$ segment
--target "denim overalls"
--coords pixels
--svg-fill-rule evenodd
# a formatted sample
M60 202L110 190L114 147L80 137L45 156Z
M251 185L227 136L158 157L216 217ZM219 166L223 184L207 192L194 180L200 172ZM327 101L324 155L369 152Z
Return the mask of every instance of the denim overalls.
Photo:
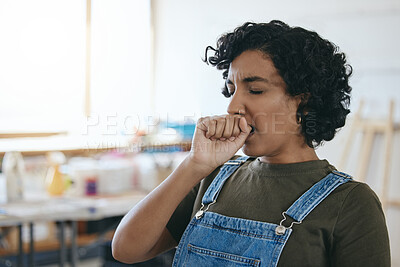
M224 183L238 167L250 157L245 156L234 160L230 160L222 166L220 171L208 188L202 199L202 206L188 225L182 237L175 254L173 266L199 266L203 267L210 266L277 266L280 255L292 231L293 224L300 224L304 218L338 186L351 180L351 176L335 171L331 173L314 185L290 206L288 210L282 213L284 219L278 224L270 223L224 216L213 212L207 211L210 206L215 203ZM286 214L295 220L288 226L282 225L286 219Z

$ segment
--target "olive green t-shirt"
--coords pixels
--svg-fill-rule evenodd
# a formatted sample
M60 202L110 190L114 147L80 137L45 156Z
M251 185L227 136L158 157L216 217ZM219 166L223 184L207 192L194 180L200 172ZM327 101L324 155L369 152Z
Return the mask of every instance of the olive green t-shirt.
M389 243L385 219L379 199L368 185L355 181L350 181L338 187L307 216L300 225L293 225L293 231L279 258L278 266L363 266L390 266L390 256ZM225 183L215 204L210 206L209 211L228 216L278 224L282 219L282 212L287 210L304 192L335 169L327 160L319 160L287 164L271 164L263 163L257 158L251 158L238 168ZM214 172L204 179L190 192L177 208L167 225L168 229L178 243L186 227L200 206L203 195L221 168L217 168Z

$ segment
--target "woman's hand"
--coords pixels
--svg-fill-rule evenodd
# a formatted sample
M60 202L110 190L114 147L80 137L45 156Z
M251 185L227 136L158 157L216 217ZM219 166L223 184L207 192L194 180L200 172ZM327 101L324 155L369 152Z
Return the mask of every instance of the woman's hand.
M189 157L198 170L206 175L212 172L213 170L227 161L242 147L252 128L247 123L245 118L239 115L223 115L221 116L203 117L198 120L195 132Z
M143 261L149 259L166 250L176 246L176 242L171 235L166 227L169 220L179 204L198 182L209 174L216 168L226 162L241 148L250 132L251 127L247 125L246 119L237 115L218 116L201 118L197 124L190 153L170 175L155 189L150 193L138 204L130 210L128 214L124 216L114 235L112 245L112 253L115 258L126 263L131 263Z

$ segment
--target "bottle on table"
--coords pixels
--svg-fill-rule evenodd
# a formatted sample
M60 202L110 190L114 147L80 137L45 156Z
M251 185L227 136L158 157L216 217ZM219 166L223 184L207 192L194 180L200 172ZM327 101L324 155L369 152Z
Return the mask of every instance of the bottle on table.
M2 164L2 172L6 179L6 189L7 201L8 203L23 200L24 196L23 183L23 178L25 170L24 166L24 162L21 152L11 151L5 153Z

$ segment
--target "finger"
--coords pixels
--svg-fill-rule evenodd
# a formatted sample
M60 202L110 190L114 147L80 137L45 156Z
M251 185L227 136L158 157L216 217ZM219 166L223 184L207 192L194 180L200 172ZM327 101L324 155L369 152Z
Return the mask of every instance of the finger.
M215 135L216 127L216 121L214 119L210 119L208 124L208 128L207 132L206 137L209 138L213 137Z
M225 117L219 117L215 120L217 120L216 129L214 137L217 139L221 138L223 134L226 122L226 121Z
M225 117L226 121L224 131L222 137L225 138L230 138L232 135L232 133L234 125L234 117L230 115L229 115Z
M197 129L201 130L204 134L206 136L208 131L209 125L208 127L209 123L209 118L207 117L201 117L203 118L199 118L197 122L196 129Z
M247 123L246 119L243 117L242 117L239 122L239 127L241 131L242 132L239 134L244 134L248 135L250 133L251 129L251 128Z
M208 118L199 118L197 122L196 127L200 130L206 132L208 128L208 127L206 123L206 119Z
M234 124L232 132L232 136L237 137L240 133L241 131L239 127L239 122L241 117L235 117L234 120Z

